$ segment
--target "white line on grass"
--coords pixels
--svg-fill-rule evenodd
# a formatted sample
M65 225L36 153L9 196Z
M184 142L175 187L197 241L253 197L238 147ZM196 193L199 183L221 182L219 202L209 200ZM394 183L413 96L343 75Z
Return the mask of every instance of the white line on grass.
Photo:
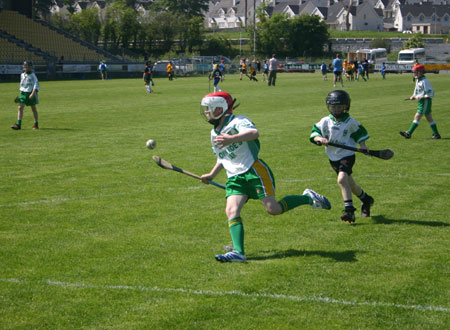
M68 198L60 198L45 200L33 201L17 203L0 205L0 209L2 207L12 207L33 205L37 204L52 203L57 203L69 201L73 201L91 199L95 199L105 197L112 197L117 196L124 195L124 193L116 193L112 194L99 194L91 196L80 197Z
M257 293L246 293L239 291L221 291L197 290L178 288L166 288L139 286L113 285L98 285L79 283L75 283L47 280L45 283L49 285L58 286L66 288L70 287L79 288L110 290L119 290L142 291L169 293L178 293L203 296L234 296L256 298L265 298L294 301L344 305L355 306L389 307L427 311L443 312L450 313L450 308L426 305L410 305L390 303L365 301L359 302L355 300L349 301L320 296L306 297L279 294ZM30 283L26 280L14 279L0 279L0 282L19 283Z

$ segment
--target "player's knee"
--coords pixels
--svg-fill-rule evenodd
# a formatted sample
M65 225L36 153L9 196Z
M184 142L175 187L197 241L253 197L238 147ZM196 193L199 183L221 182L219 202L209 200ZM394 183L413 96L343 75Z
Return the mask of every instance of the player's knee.
M348 177L347 173L340 171L337 178L337 183L340 185L346 185L344 184L348 183Z

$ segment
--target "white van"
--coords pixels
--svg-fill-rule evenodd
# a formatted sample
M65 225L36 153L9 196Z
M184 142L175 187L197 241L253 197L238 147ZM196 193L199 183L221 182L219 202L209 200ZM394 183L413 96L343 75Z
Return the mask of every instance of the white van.
M423 48L413 48L409 49L401 50L398 54L398 58L397 63L400 64L405 64L414 65L416 60L417 61L422 64L425 59L425 49Z

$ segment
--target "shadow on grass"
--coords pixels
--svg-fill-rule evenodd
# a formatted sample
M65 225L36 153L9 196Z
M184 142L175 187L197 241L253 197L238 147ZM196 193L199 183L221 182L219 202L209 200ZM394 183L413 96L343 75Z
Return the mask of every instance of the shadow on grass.
M388 219L381 215L377 216L372 216L372 220L376 222L378 224L405 224L418 225L435 227L444 226L450 226L450 224L448 223L437 221L422 221L418 220L398 219Z
M279 259L295 257L301 257L318 256L326 258L330 258L338 262L355 262L359 260L356 257L356 251L351 250L339 252L315 251L298 250L292 249L288 249L290 250L276 252L270 255L264 256L247 257L248 260L258 260Z

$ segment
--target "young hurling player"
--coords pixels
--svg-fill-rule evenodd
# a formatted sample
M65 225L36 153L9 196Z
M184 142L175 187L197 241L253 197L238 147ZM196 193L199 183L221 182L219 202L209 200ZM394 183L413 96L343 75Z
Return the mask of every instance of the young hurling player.
M325 151L328 156L331 166L338 176L337 181L340 187L345 207L341 220L351 223L355 221L354 211L356 210L353 205L352 193L356 195L362 202L361 209L363 217L370 217L370 209L374 202L373 198L364 192L364 190L357 184L352 176L352 168L355 163L355 152L339 148L328 146L328 142L332 142L354 147L358 144L364 149L368 149L365 143L369 136L365 128L357 121L349 116L348 112L350 108L350 96L344 90L336 90L329 93L326 99L326 102L330 115L323 118L317 123L313 127L310 137L310 141L317 144L322 144L326 146Z
M146 66L143 75L144 84L148 93L153 93L153 91L151 87L153 84L152 77L151 64L148 60L145 64Z
M214 178L224 168L227 174L228 179L226 183L226 214L233 244L233 249L225 254L215 255L216 260L222 262L246 262L244 247L244 229L242 219L240 215L242 208L249 199L259 199L268 213L272 215L279 215L301 205L311 205L315 209L330 209L331 205L327 199L310 189L306 189L302 195L287 195L277 202L275 198L275 183L273 175L268 165L258 157L260 147L258 130L250 119L244 116L234 116L233 111L235 101L228 92L218 92L205 95L201 102L201 113L209 124L214 126L211 132L211 139L212 149L217 159L216 163L210 172L201 176L202 181L206 183Z
M213 70L209 75L209 80L214 79L214 92L217 92L222 90L218 87L218 85L222 78L222 72L216 63Z
M17 122L10 127L15 130L20 130L23 116L23 110L25 106L30 106L32 110L34 118L34 124L32 128L34 130L39 129L38 122L38 114L36 106L39 102L38 97L38 92L40 88L38 80L33 70L33 65L31 61L25 61L23 64L23 71L25 71L21 74L20 89L20 94L18 98L18 118Z
M432 110L432 100L434 96L434 90L428 80L424 75L425 73L425 69L423 65L417 65L412 68L414 79L415 77L416 83L415 88L413 93L410 97L410 100L416 99L418 102L417 112L416 113L413 122L410 127L408 131L400 131L400 134L407 139L410 139L414 131L418 126L421 118L424 114L433 132L432 139L442 139L438 131L436 123L433 119L431 114Z

